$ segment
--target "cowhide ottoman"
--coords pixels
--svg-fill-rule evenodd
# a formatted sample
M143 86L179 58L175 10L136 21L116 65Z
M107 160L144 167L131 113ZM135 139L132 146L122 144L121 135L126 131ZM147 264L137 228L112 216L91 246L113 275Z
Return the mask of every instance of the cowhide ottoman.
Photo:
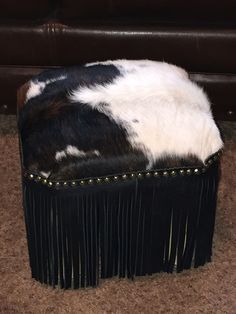
M76 288L98 285L99 279L115 276L131 278L163 271L171 272L200 266L211 260L219 169L219 155L223 145L219 131L212 116L209 101L203 90L190 80L187 73L182 69L170 64L145 60L136 61L118 60L44 71L18 90L18 121L20 140L23 180L23 198L30 262L32 277L43 283L64 288Z

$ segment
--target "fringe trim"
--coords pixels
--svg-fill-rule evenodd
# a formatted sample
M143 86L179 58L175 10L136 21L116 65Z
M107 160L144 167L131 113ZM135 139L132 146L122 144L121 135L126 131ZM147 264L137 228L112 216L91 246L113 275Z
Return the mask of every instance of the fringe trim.
M63 190L52 189L46 185L41 185L27 177L23 178L24 207L30 262L32 277L41 282L55 287L76 289L82 287L97 286L100 278L107 278L115 276L132 278L163 271L171 273L175 270L179 272L192 266L197 267L203 265L211 260L212 250L212 241L214 229L218 178L218 162L214 162L206 171L196 176L153 177L117 182L111 182L106 185L82 186Z

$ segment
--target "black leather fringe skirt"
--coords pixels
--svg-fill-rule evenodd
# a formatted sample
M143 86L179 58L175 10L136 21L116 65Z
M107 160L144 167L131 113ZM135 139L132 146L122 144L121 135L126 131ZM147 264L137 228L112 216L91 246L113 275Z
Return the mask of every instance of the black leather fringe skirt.
M215 160L203 171L198 171L194 175L194 169L187 171L174 170L157 173L116 176L109 178L68 183L42 182L41 178L36 176L27 174L23 176L23 196L30 262L32 277L41 282L55 287L68 288L78 288L98 285L100 278L107 278L115 276L132 278L159 272L179 272L192 266L197 267L203 265L211 260L212 252L212 241L214 229L219 168L219 161Z

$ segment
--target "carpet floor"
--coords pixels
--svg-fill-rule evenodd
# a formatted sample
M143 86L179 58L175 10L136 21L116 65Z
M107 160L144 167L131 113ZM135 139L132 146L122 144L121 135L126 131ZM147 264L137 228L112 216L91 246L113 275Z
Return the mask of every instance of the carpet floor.
M141 277L133 280L115 278L101 281L99 288L90 288L78 290L60 290L51 288L32 280L29 267L21 194L20 167L17 135L15 117L11 116L0 116L0 176L1 180L0 199L0 313L96 313L211 313L236 313L236 171L236 123L230 122L222 122L221 126L225 140L225 150L222 160L222 175L219 192L212 262L202 267L177 274L157 274L147 277Z

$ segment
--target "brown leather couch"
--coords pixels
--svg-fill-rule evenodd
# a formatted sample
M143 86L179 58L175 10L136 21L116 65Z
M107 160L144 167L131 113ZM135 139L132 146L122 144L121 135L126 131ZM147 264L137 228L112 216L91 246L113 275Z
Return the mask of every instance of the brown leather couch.
M183 67L190 71L192 78L201 84L207 91L213 104L213 110L216 118L223 120L236 120L236 0L230 0L219 1L213 0L105 0L42 0L38 1L26 0L0 0L0 80L1 92L0 111L4 113L15 113L16 107L16 89L25 82L33 75L45 68L83 63L92 61L118 58L163 60Z

